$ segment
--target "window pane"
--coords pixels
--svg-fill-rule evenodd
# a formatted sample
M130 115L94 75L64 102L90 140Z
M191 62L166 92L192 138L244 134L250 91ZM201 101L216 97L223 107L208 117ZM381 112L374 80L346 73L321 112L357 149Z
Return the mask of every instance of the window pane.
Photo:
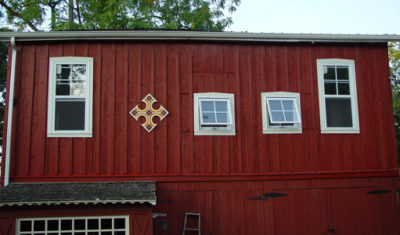
M284 115L285 113L286 122L296 122L298 121L294 111L285 111Z
M215 114L213 113L203 113L202 115L202 119L203 123L215 123L216 121Z
M271 116L272 114L271 121L272 122L283 122L285 121L284 116L282 111L271 111Z
M101 228L104 229L111 229L112 227L112 219L102 219L101 222Z
M71 230L72 228L72 221L70 220L62 220L61 223L61 230Z
M294 104L293 100L284 100L282 101L283 109L284 110L294 110Z
M215 114L217 115L217 123L228 123L228 114L226 113L219 113Z
M74 64L76 65L72 65L72 79L75 80L82 80L86 78L86 65L84 64Z
M348 99L327 98L326 101L326 109L327 127L352 127L352 118L351 105L351 101L352 100Z
M340 95L349 95L350 93L349 83L338 83L338 90Z
M45 229L45 221L41 220L39 221L34 221L34 231L44 231Z
M325 94L330 94L328 95L334 94L332 95L336 94L336 83L331 83L325 82Z
M281 101L279 100L269 100L269 106L271 110L282 110Z
M55 116L55 130L85 130L85 101L56 101Z
M58 220L48 220L47 223L47 230L49 231L53 231L58 230Z
M215 103L216 111L218 111L227 112L227 102L225 101L216 101Z
M57 84L56 87L56 95L70 95L70 85L68 84Z
M95 229L98 229L99 226L98 219L89 219L88 222L88 229L93 229L91 230Z
M125 228L125 219L123 218L116 218L118 219L114 219L114 228L117 229L121 229Z
M77 230L84 230L85 228L85 220L83 219L78 219L74 221L74 229Z
M71 70L70 69L70 65L65 65L57 64L56 67L56 78L59 79L68 80L70 75Z
M340 80L349 80L349 74L348 67L337 67L337 79Z
M214 102L212 101L201 101L201 105L202 111L214 111Z
M336 78L335 73L335 67L333 66L324 66L324 79L327 80L334 80L336 79L335 76Z
M20 224L20 231L30 231L32 230L31 225L32 227L31 222L32 221L21 221Z
M85 96L85 82L77 82L73 81L70 85L70 95L73 96Z

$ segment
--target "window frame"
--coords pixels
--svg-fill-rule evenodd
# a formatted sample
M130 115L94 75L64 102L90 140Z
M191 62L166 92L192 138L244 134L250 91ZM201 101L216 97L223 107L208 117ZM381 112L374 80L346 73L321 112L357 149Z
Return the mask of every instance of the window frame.
M300 94L293 92L262 92L261 95L262 124L263 128L263 134L301 134L302 132L301 104L300 99ZM296 109L299 121L291 126L286 125L276 126L270 125L269 117L268 104L267 100L271 98L276 100L280 99L281 100L287 99L294 100L295 109Z
M50 57L49 64L49 73L48 96L48 118L47 133L47 137L92 137L92 102L93 96L93 57ZM85 111L84 115L85 119L84 126L84 130L55 130L55 116L57 95L56 94L56 71L57 65L59 65L66 64L70 65L75 64L86 64L87 70L86 69L87 74L85 90L85 95L82 97L58 97L59 99L64 100L70 100L71 103L74 100L84 99L85 103Z
M193 93L194 100L193 98L194 106L194 135L236 135L235 126L234 98L234 94L230 93L224 93L209 92L205 93ZM200 104L201 100L208 100L212 101L219 100L226 100L228 103L228 116L230 123L226 126L216 126L206 127L201 125L201 117Z
M129 215L103 215L99 216L73 216L51 217L53 216L45 217L36 217L20 218L16 218L16 234L25 235L31 234L48 233L64 233L62 232L69 233L67 232L73 233L77 232L81 233L94 232L102 233L100 232L125 232L125 234L129 234L130 230L130 224ZM22 221L31 221L31 225L35 221L44 221L46 225L48 221L58 221L58 230L48 230L47 226L44 227L44 231L35 231L33 226L31 226L31 231L21 231L21 225L20 227ZM125 219L125 228L115 228L115 226L110 226L113 228L102 229L100 225L102 219ZM99 227L96 229L89 229L87 225L88 225L87 221L91 219L97 219L99 222ZM74 229L74 220L85 220L85 229ZM70 220L72 228L71 230L62 230L61 225L61 220Z
M357 93L356 83L355 64L354 60L348 59L317 59L317 66L318 88L319 100L320 122L321 133L331 133L356 134L360 133L358 108ZM327 127L326 100L328 98L350 99L352 124L352 127ZM337 67L340 66L347 67L349 74L349 95L337 95L339 94L331 95L332 94L325 95L324 66L333 66Z

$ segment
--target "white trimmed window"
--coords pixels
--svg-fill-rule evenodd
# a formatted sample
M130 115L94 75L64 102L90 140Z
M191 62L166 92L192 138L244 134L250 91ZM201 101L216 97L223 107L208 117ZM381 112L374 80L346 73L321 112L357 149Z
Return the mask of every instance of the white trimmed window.
M17 223L16 234L23 235L35 235L33 234L50 235L68 234L81 235L125 235L129 235L129 216L104 216L100 217L57 217L35 218L21 218L17 219Z
M194 93L194 135L235 135L234 104L234 95L227 93Z
M299 93L287 92L263 92L261 94L262 114L263 134L296 133L302 133L300 102L300 97Z
M92 98L93 76L93 58L83 57L50 57L49 74L48 112L48 137L92 137Z
M359 133L358 107L357 100L356 85L355 66L353 60L337 59L317 59L317 65L319 96L320 117L321 133Z

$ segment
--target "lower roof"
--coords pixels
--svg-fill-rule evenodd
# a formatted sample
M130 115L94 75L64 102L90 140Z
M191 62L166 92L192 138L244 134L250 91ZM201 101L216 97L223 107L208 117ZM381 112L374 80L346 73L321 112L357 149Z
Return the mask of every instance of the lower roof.
M151 181L136 181L132 182L90 182L68 183L14 183L0 189L0 206L48 205L71 205L84 204L88 205L101 204L124 204L147 203L154 205L156 204L155 186L155 182Z
M236 32L221 32L187 31L174 31L152 30L97 30L93 31L61 31L39 32L0 32L0 41L9 41L12 36L17 41L46 41L69 40L147 40L200 41L239 41L280 42L335 42L370 43L396 41L400 41L400 35L373 35L351 34L297 34L275 33L258 33Z

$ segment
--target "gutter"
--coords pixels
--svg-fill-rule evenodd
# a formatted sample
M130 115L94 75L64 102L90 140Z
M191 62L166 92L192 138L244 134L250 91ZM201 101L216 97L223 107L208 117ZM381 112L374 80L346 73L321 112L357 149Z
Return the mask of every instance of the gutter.
M295 34L273 33L257 33L235 32L211 32L189 31L174 31L150 30L146 31L142 30L128 30L124 31L118 30L112 30L106 31L61 31L39 32L10 32L0 33L0 41L4 41L11 37L16 37L20 41L51 41L72 40L76 41L83 40L141 40L174 41L221 41L244 42L312 42L310 43L322 42L372 43L388 42L393 41L400 41L400 35L373 35L351 34Z
M12 59L11 66L10 83L10 87L8 97L8 115L7 126L6 147L5 171L4 180L4 187L6 187L9 183L10 162L11 156L11 144L12 128L13 114L14 92L15 75L16 61L17 50L16 48L15 37L11 37L10 41L12 49Z

